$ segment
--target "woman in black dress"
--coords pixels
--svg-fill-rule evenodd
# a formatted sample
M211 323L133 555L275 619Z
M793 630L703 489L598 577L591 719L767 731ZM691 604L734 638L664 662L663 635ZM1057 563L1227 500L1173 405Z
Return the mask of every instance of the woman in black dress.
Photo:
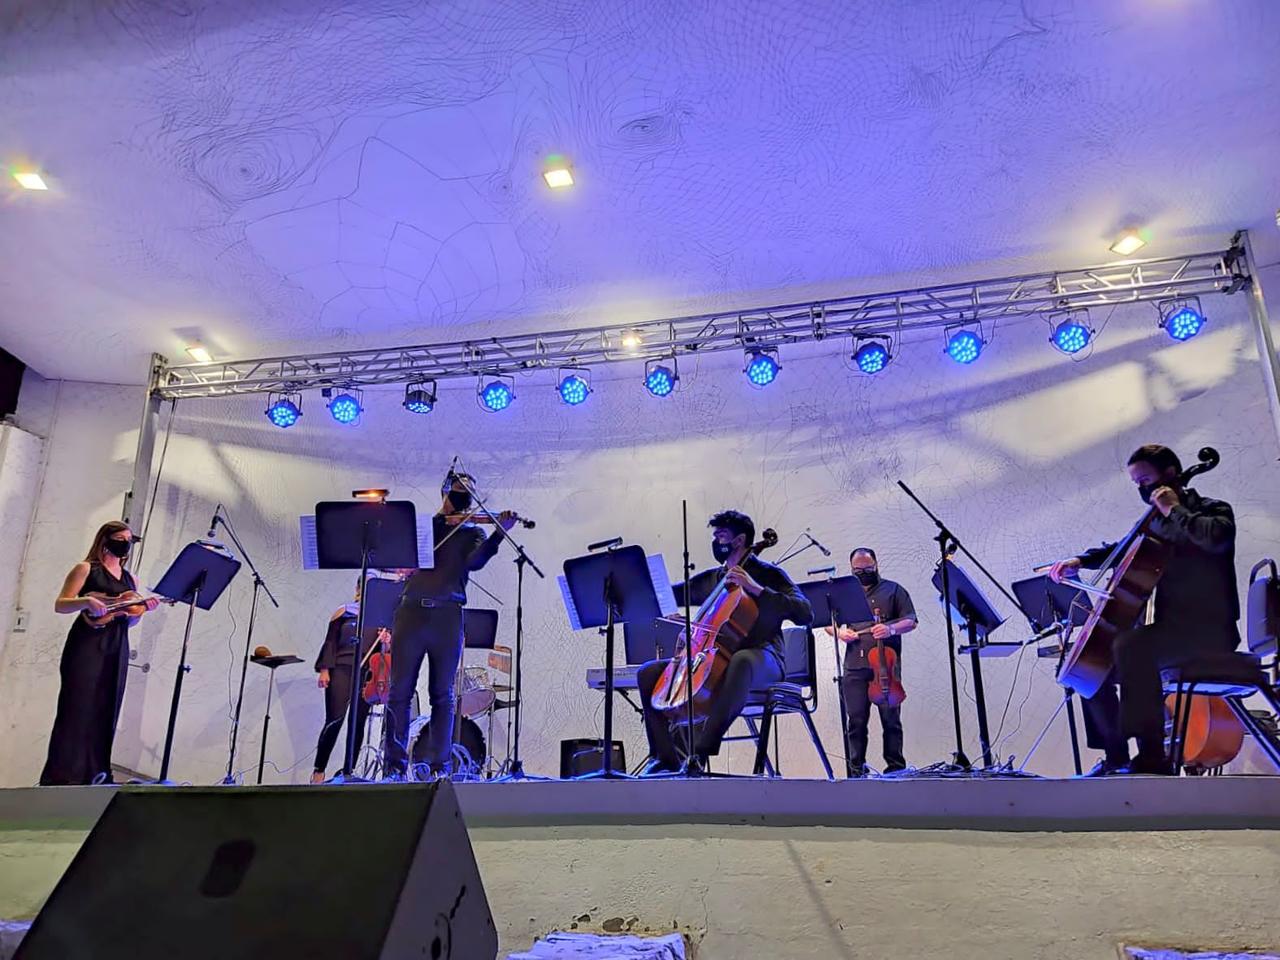
M55 602L55 612L76 616L66 638L60 665L61 687L45 765L39 781L43 785L112 783L110 762L116 726L124 694L128 657L128 631L131 621L121 615L100 628L90 625L81 614L96 616L106 612L106 604L93 593L110 598L137 589L133 576L122 568L134 538L128 524L112 520L98 529L86 558L71 569ZM152 598L145 601L146 609L152 610L159 602Z

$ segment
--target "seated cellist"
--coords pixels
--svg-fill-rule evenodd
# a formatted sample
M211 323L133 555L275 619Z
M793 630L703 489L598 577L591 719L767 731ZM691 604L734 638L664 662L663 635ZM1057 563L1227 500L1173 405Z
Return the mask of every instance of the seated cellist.
M740 648L734 653L694 742L691 765L704 770L709 756L717 754L724 734L743 709L750 692L784 679L782 627L784 621L806 626L813 620L810 603L781 568L759 559L750 551L756 534L753 521L739 511L724 511L713 516L708 523L713 532L712 553L721 566L704 571L691 579L687 604L700 605L723 579L753 597L759 609L759 616ZM644 665L637 675L652 763L648 772L678 771L681 764L666 714L654 708L651 693L670 660L655 660Z

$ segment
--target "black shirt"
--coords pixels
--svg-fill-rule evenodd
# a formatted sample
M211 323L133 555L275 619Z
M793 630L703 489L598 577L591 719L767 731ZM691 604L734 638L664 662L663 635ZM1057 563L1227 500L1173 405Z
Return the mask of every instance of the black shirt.
M330 670L340 665L350 668L354 662L353 641L357 624L357 615L351 607L346 607L341 614L330 620L325 637L314 665L316 672L326 668ZM373 632L366 629L366 640L361 646L360 656L362 661L367 654L375 639Z
M433 516L434 546L434 568L417 570L406 581L401 601L411 603L424 599L462 604L466 603L466 588L470 573L481 569L496 553L502 541L502 533L497 530L487 537L476 524L467 523L457 526L449 525L441 514Z
M1232 508L1225 502L1203 497L1191 489L1181 491L1181 503L1173 508L1168 518L1157 514L1149 526L1153 535L1171 545L1170 558L1155 590L1154 622L1175 622L1214 626L1225 626L1236 623L1240 614L1234 559L1236 529ZM1114 544L1105 544L1079 555L1083 566L1096 569L1104 563Z
M901 584L881 578L872 588L866 590L868 603L874 615L878 615L878 619L844 625L856 630L869 629L875 622L890 623L905 619L916 620L916 614L912 600L907 590ZM866 652L876 645L875 641L865 638L858 642L846 644L845 663L847 669L869 669L866 664ZM901 636L895 635L885 639L884 644L897 653L901 653Z
M783 663L782 625L785 620L801 626L810 625L813 617L811 605L798 588L781 568L750 554L741 564L744 569L763 589L759 596L754 598L760 611L756 621L741 647L770 649ZM711 594L726 572L720 566L701 572L690 579L690 602L700 606Z

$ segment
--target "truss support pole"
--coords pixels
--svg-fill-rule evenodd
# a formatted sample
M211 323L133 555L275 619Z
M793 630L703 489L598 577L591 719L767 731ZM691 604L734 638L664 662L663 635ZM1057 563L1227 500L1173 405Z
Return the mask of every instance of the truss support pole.
M1250 280L1248 293L1250 314L1254 330L1261 367L1267 390L1268 403L1277 439L1280 442L1280 359L1277 355L1257 263L1254 256L1248 231L1244 230L1239 233L1239 241L1243 247L1246 266Z
M146 503L151 479L154 449L162 397L157 391L168 362L163 356L153 353L150 358L145 397L135 453L133 475L130 489L126 492L123 505L122 518L139 535L145 518Z

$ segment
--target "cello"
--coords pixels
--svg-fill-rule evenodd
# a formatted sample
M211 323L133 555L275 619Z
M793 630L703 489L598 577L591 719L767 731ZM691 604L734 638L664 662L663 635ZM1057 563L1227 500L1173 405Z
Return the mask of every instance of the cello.
M1138 623L1168 562L1170 545L1156 537L1150 530L1152 522L1159 514L1156 506L1150 506L1126 536L1116 544L1091 584L1095 586L1118 556L1103 598L1093 607L1079 637L1064 657L1058 675L1058 682L1086 699L1094 696L1106 680L1113 666L1112 648L1115 638ZM1199 462L1188 467L1179 475L1178 482L1183 487L1191 478L1215 468L1221 460L1218 451L1205 446L1198 453Z
M688 710L690 684L687 669L692 663L692 698L695 716L705 715L727 668L729 661L754 626L759 614L757 602L744 591L728 584L723 576L691 619L688 634L683 629L677 639L674 655L660 676L653 690L651 701L654 708L674 717ZM747 555L754 555L777 544L779 536L772 528L762 531L761 540L749 547Z

